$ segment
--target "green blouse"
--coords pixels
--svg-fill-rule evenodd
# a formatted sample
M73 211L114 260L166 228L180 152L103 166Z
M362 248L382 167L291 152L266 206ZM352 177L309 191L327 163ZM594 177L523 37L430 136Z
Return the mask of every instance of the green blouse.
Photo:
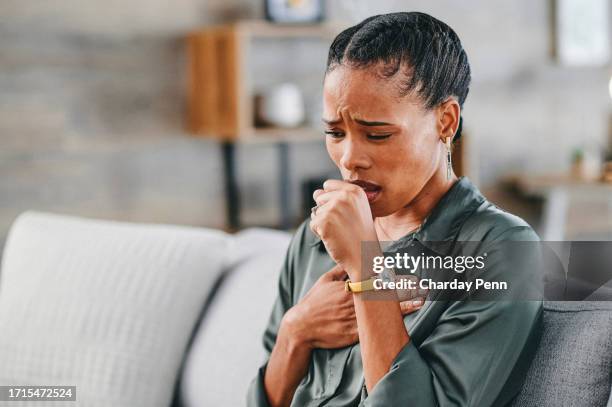
M499 406L508 404L518 392L538 341L542 310L542 301L428 301L419 311L405 316L404 321L410 340L395 358L389 371L368 395L365 387L359 343L339 349L314 349L307 373L295 391L291 406L448 406ZM500 209L488 201L467 178L461 177L440 200L420 229L400 239L400 243L416 240L420 242L475 241L481 242L518 241L539 241L538 237L528 224L521 219ZM299 227L290 244L278 283L278 295L263 337L263 344L268 356L273 348L281 319L285 312L302 298L320 276L335 266L320 239L311 232L306 219ZM247 396L247 406L269 406L264 386L265 362L251 383ZM503 261L495 263L497 273L508 279L526 280L530 277Z

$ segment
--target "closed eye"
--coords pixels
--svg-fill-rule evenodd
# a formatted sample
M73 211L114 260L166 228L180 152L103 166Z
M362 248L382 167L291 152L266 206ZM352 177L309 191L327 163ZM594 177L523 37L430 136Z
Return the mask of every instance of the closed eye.
M325 131L324 133L329 136L333 138L341 138L345 135L341 132L335 131Z
M368 134L367 137L371 140L382 140L390 137L393 134Z
M388 134L368 134L366 135L368 139L377 141L386 139L393 135L390 133ZM332 138L338 139L344 137L344 133L342 132L329 130L324 132L324 133Z

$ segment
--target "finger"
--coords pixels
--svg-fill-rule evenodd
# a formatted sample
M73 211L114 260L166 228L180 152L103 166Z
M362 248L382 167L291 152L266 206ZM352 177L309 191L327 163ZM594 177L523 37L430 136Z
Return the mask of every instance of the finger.
M311 213L311 220L309 223L309 227L312 233L318 238L320 238L320 237L316 229L317 229L316 219L315 221L314 216L314 215L315 214Z
M400 302L400 307L402 315L407 315L414 312L418 310L423 306L424 302L423 298L416 298L412 300Z
M337 307L337 311L343 315L347 319L352 319L356 318L354 301L353 297L350 293L343 290L346 295L342 299L341 304Z
M316 201L317 196L323 193L325 193L324 189L316 189L313 193L313 199Z
M315 199L315 201L319 207L320 207L331 200L334 196L335 195L333 191L329 191L331 192L323 192L317 195Z
M325 211L326 207L319 207L315 209L317 210L311 211L309 226L310 229L315 236L320 239L323 239L321 227L325 224L325 219L320 215L323 215Z
M327 179L323 184L323 188L326 192L343 189L347 189L354 188L354 187L359 188L359 187L355 185L345 181L338 180L332 179Z

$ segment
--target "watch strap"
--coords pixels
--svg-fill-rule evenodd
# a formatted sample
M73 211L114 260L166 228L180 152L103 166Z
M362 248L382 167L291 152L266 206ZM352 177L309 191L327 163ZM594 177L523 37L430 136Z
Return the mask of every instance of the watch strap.
M361 281L357 282L352 282L349 280L345 280L345 290L348 292L353 292L357 293L367 291L374 290L374 279L373 277L366 280Z

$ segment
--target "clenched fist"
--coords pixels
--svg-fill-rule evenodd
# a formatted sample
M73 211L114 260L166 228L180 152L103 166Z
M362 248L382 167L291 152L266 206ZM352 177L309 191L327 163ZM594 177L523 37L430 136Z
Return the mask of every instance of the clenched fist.
M313 195L317 205L311 216L310 229L321 238L330 257L348 273L352 280L360 274L361 266L361 241L378 241L370 206L366 193L362 187L349 182L337 180L327 180L323 185L323 189L316 190Z

